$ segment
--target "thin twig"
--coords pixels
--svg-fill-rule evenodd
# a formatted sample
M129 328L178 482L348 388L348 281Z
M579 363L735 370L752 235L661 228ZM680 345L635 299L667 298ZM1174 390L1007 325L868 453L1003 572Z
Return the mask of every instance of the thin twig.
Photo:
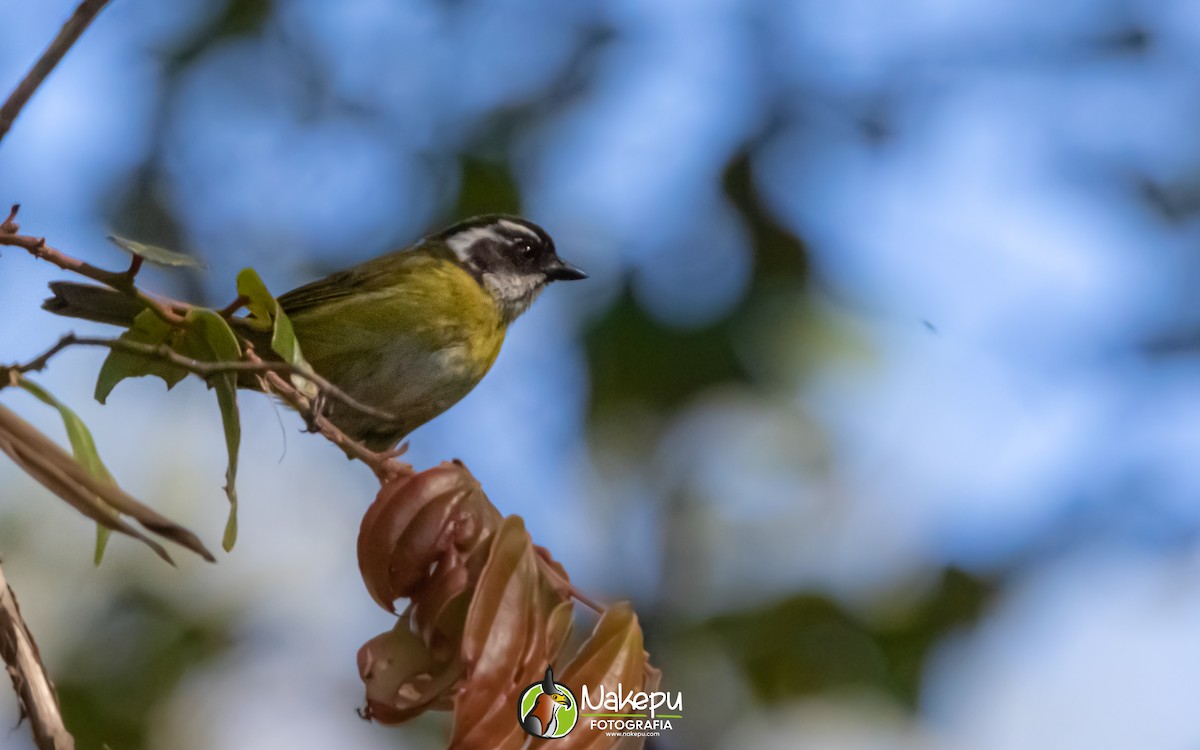
M0 108L0 140L6 135L19 113L42 83L97 15L107 4L109 0L83 0L54 39Z
M275 372L267 372L265 377L272 391L304 416L314 430L338 447L351 459L358 459L372 469L381 482L385 483L391 478L406 471L411 471L411 467L394 459L403 451L375 452L348 436L338 428L322 413L312 409L310 401L299 392L294 386Z
M126 271L110 271L85 262L47 245L45 238L19 234L19 226L15 221L21 205L13 204L9 215L0 225L0 245L21 247L35 257L53 264L64 270L76 273L96 281L137 300L164 321L176 327L184 325L183 315L187 306L172 300L161 299L140 290L134 285L134 278L141 264L135 261Z
M75 742L63 722L56 694L44 668L36 643L23 619L15 596L0 566L0 657L5 663L20 703L23 715L28 717L36 746L42 750L73 750Z
M161 360L204 378L229 372L245 372L263 375L268 389L298 411L316 432L321 434L341 449L347 456L364 461L382 480L392 476L408 466L392 460L404 451L375 452L343 433L314 404L314 400L306 396L283 375L301 378L310 382L321 392L364 414L386 421L396 421L392 415L361 403L321 376L286 362L262 360L248 345L243 352L244 360L219 362L192 359L182 355L164 344L154 345L120 339L81 337L69 332L45 352L26 363L0 367L0 389L17 383L23 374L44 370L54 356L72 346L93 346L128 352Z
M131 257L131 261L129 269L124 273L130 280L132 282L140 271L144 262L144 257L134 254Z
M312 382L316 388L353 409L371 417L386 421L395 421L395 416L360 402L323 377L289 363L280 361L266 361L256 357L252 360L221 362L199 360L186 357L164 344L155 345L127 340L77 336L69 332L45 352L26 363L8 366L0 366L0 390L11 383L11 373L24 374L43 370L55 355L72 346L87 346L107 348L163 360L201 377L234 372L262 373L273 372L299 377Z
M227 306L218 311L219 315L224 318L229 319L236 313L246 305L249 300L245 296L239 295Z
M606 611L604 607L578 589L560 569L558 565L553 559L548 549L539 545L534 545L540 568L560 586L566 593L597 613L602 614Z
M351 459L358 459L372 469L381 482L385 483L398 474L411 470L411 466L394 460L407 449L407 443L392 451L376 452L348 436L332 423L314 401L303 394L293 384L272 370L263 375L270 390L299 412L309 425L310 431L317 432L338 447ZM243 353L248 361L258 364L264 363L250 347Z

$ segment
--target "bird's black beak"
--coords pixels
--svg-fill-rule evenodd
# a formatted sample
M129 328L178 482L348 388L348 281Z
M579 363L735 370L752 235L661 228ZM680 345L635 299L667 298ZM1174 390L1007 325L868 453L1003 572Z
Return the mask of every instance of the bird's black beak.
M588 278L588 275L583 271L566 262L556 257L547 264L543 270L547 278L552 281L575 280L580 280Z

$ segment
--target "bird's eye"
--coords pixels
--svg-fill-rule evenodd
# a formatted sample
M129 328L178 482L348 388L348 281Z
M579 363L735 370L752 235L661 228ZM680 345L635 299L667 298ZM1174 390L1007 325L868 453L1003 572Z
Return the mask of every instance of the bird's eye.
M532 243L526 240L521 240L517 242L516 249L518 253L522 258L527 259L532 258L535 254L536 250Z

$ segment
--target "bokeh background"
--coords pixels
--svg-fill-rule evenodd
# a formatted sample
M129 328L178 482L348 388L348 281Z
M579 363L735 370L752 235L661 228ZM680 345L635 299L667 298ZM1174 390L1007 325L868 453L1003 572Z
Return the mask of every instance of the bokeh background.
M146 271L147 286L201 302L228 302L237 270L251 264L276 292L388 250L464 214L517 210L544 225L591 281L551 288L515 327L493 372L462 404L411 437L416 466L462 457L503 511L520 514L587 592L635 601L667 690L684 692L685 718L652 748L978 750L1200 747L1200 299L1200 53L1200 7L1185 0L910 2L786 0L114 0L29 105L0 149L0 201L21 202L24 229L101 265L125 261L103 238L110 231L202 255L208 272ZM393 730L360 722L355 650L392 621L369 601L354 564L354 537L376 481L265 398L244 396L239 547L214 567L183 557L172 571L135 543L115 538L101 568L91 567L92 526L7 464L0 464L0 552L84 748L437 748L445 741L444 715ZM102 408L90 399L100 353L69 352L39 379L90 423L107 464L130 490L217 543L225 519L223 443L214 398L198 383L125 382ZM28 359L68 330L102 331L37 310L53 269L9 248L0 259L0 360ZM5 3L0 88L14 85L72 9L68 0ZM0 747L29 747L11 692L0 690ZM21 392L4 392L3 401L57 437L56 415Z

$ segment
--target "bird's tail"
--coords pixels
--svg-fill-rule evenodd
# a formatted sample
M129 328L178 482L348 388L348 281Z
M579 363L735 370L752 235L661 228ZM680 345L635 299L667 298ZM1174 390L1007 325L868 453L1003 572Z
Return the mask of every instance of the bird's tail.
M62 281L56 281L49 284L53 296L46 299L41 307L48 311L60 315L115 325L128 328L133 324L134 319L144 308L136 299L109 288L93 285Z

